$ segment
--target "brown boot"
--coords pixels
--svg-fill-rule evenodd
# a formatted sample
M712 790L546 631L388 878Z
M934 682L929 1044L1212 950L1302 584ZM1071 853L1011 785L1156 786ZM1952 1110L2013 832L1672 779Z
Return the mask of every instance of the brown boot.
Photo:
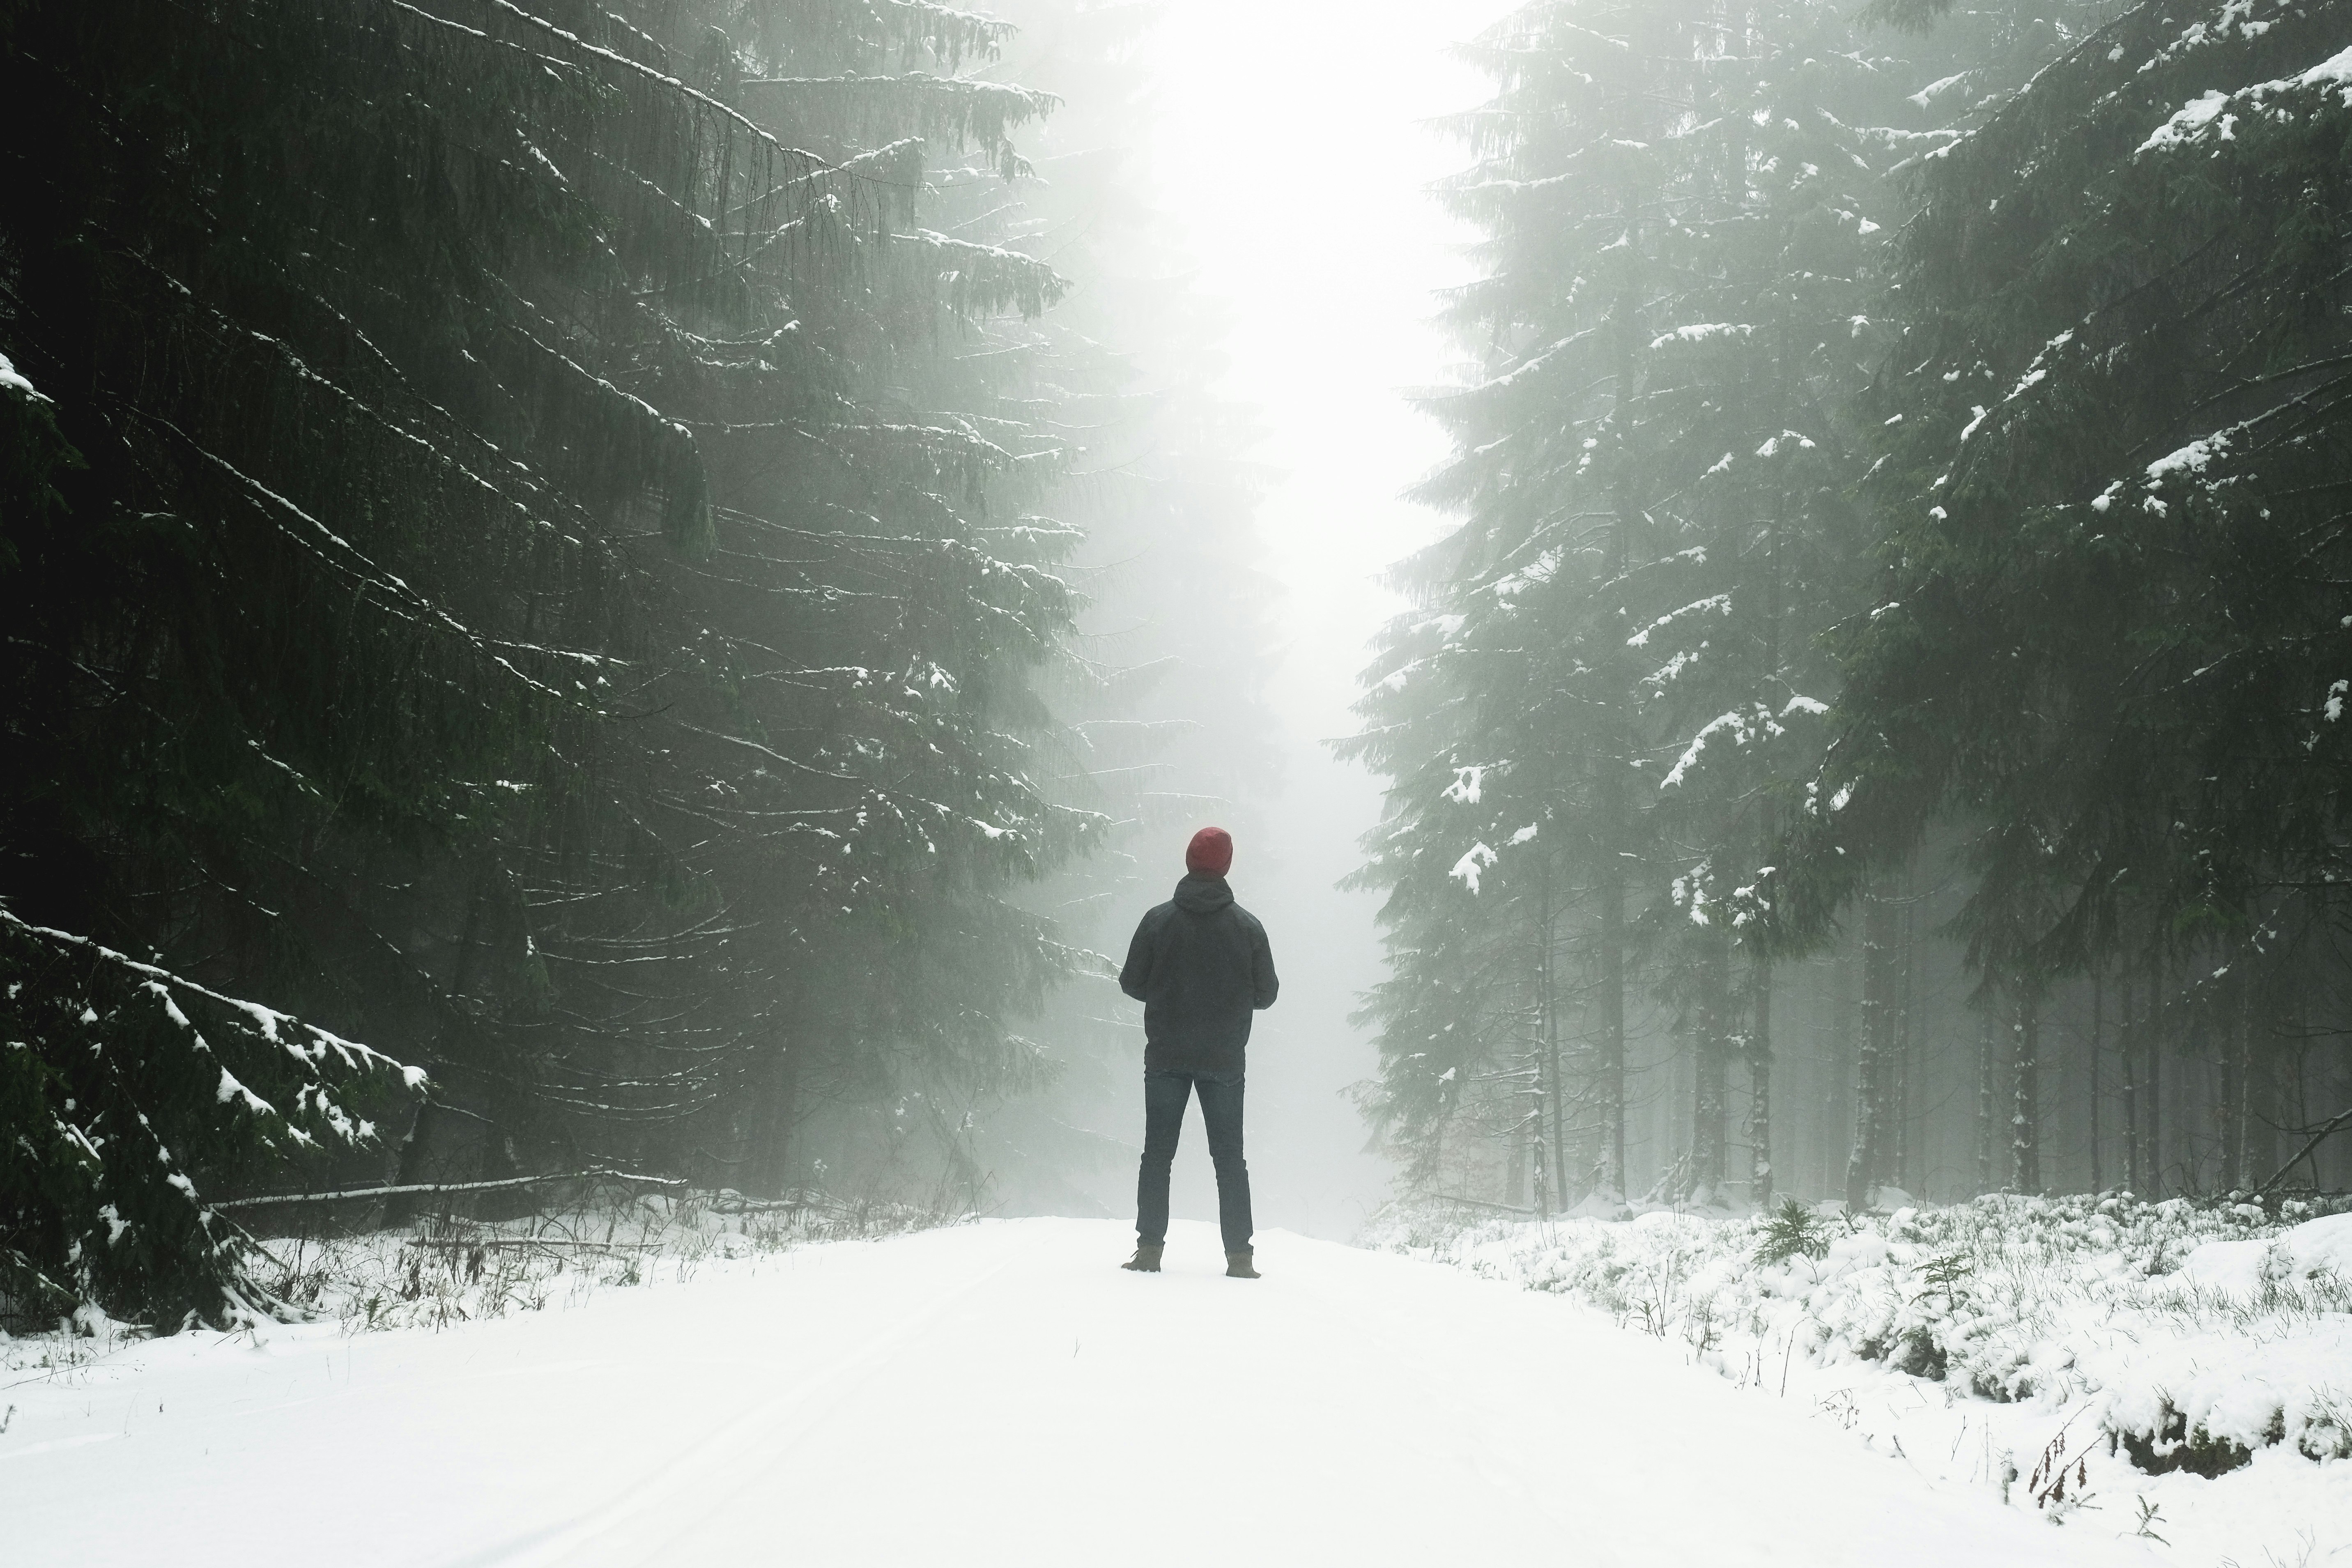
M1226 1272L1227 1278L1248 1279L1258 1279L1262 1277L1254 1268L1254 1251L1249 1249L1227 1252L1228 1267Z
M1139 1244L1133 1257L1120 1266L1124 1269L1141 1272L1161 1272L1161 1258L1164 1248L1163 1245L1150 1245Z

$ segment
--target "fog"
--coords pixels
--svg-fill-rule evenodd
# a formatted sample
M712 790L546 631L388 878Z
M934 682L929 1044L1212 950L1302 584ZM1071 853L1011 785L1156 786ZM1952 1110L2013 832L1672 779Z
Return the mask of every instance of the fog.
M1237 895L1269 923L1286 988L1252 1038L1250 1157L1260 1224L1346 1238L1389 1193L1388 1163L1364 1151L1369 1133L1344 1088L1376 1073L1374 1051L1348 1017L1381 970L1372 896L1335 886L1360 860L1357 839L1379 820L1379 781L1332 758L1322 741L1351 731L1358 679L1377 626L1400 606L1377 577L1433 529L1401 492L1444 455L1442 432L1405 405L1403 391L1436 382L1450 351L1433 325L1433 290L1467 275L1454 232L1424 189L1459 157L1426 121L1475 100L1475 81L1444 64L1442 49L1480 19L1461 5L1249 4L1197 0L1172 6L1150 49L1161 89L1151 155L1200 264L1199 287L1231 310L1229 395L1255 408L1266 432L1256 457L1274 472L1257 518L1278 600L1279 658L1267 688L1280 732L1281 786L1234 875ZM1216 1194L1197 1138L1178 1167L1177 1212L1213 1217ZM1273 145L1295 149L1297 178L1273 182L1233 179ZM1245 33L1269 41L1235 58L1230 40ZM1401 330L1366 332L1369 321L1395 322Z
M518 4L174 11L130 38L58 1L0 43L26 189L0 236L0 960L2 1026L44 1064L0 1134L77 1196L26 1209L24 1289L174 1311L254 1283L255 1255L196 1246L182 1188L271 1203L296 1190L516 1193L594 1172L865 1216L1128 1215L1139 1136L1140 1011L1112 977L1204 822L1234 833L1234 889L1265 922L1286 985L1253 1043L1249 1145L1265 1226L1349 1238L1391 1196L1549 1215L2100 1187L2207 1194L2346 1181L2352 1081L2342 543L2338 239L2284 191L2332 153L2347 8L2227 5L2210 27L2119 0L1704 3L1007 0L996 7L767 0L572 7L580 32ZM96 1227L136 1210L176 1237L152 1274ZM158 1163L81 1175L118 1123L164 1141ZM1198 1121L1179 1163L1179 1214L1212 1211ZM341 1046L280 1059L281 1017Z
M1381 575L1457 524L1403 498L1414 482L1486 439L1518 439L1518 413L1442 429L1406 394L1537 367L1536 345L1559 327L1538 300L1494 310L1492 345L1453 342L1431 322L1440 291L1517 266L1575 295L1594 259L1637 234L1610 205L1555 252L1553 210L1473 230L1444 216L1428 190L1473 154L1431 121L1490 100L1496 81L1447 54L1504 15L1504 5L1189 3L1171 5L1134 49L1146 132L1134 170L1224 363L1202 387L1255 423L1246 458L1265 471L1247 529L1226 538L1270 584L1271 658L1246 668L1266 708L1247 742L1269 748L1276 773L1201 802L1241 834L1234 889L1269 924L1286 987L1251 1049L1251 1158L1261 1224L1346 1238L1393 1188L1347 1090L1381 1076L1371 1037L1347 1016L1386 972L1373 893L1339 891L1400 772L1336 762L1324 742L1367 726L1354 709L1377 633L1404 605ZM1927 830L1868 888L1848 882L1759 984L1742 975L1702 914L1771 857L1753 803L1796 786L1821 733L1802 731L1728 798L1687 817L1678 794L1636 787L1654 838L1602 825L1638 872L1625 913L1642 931L1607 986L1589 873L1564 914L1525 924L1497 871L1481 921L1434 987L1461 983L1458 1069L1486 1088L1448 1098L1397 1060L1379 1091L1405 1118L1420 1189L1522 1207L1636 1199L1739 1203L1781 1190L1861 1202L1874 1191L1958 1196L2008 1180L2196 1187L2276 1157L2267 1124L2308 1119L2299 1022L2274 1022L2282 1054L2259 1088L2224 1063L2155 1099L2160 1041L2227 1036L2229 948L2127 960L2116 993L2080 967L2024 982L1989 969L1962 933L1984 921L1968 830L1948 821ZM1852 328L1824 339L1860 370L1886 347L1868 315L1906 186L1865 159L1802 142L1733 149L1765 188L1783 176L1854 230L1861 247L1832 261L1796 249L1767 260L1822 293L1801 308ZM1775 711L1805 713L1839 686L1823 638L1856 595L1870 550L1831 500L1864 465L1796 478L1818 497L1800 531L1821 559L1772 633L1745 647ZM1907 45L1822 11L1806 19L1857 52L1849 112L1944 124L1958 106L1886 93L1893 79L1940 79L1954 58L2021 70L2071 25L1969 23ZM1523 766L1481 811L1475 778L1461 812L1409 798L1400 830L1440 867L1481 852L1538 880L1533 823L1591 828L1599 807ZM1757 411L1756 439L1695 402L1687 432L1644 449L1661 506L1642 526L1738 557L1704 491L1739 449L1769 458L1785 420ZM1662 682L1710 646L1700 632L1656 660L1631 768L1688 767L1745 697L1734 680L1675 697ZM1721 121L1662 120L1611 41L1586 79L1628 149L1653 136L1715 133ZM1764 299L1677 281L1685 295L1638 306L1641 333L1765 310ZM1129 900L1161 898L1192 818L1145 816ZM1551 731L1438 729L1426 744L1463 763L1552 746L1573 720ZM1671 617L1683 602L1780 602L1784 588L1727 579L1681 589L1661 566L1638 591ZM1478 624L1489 570L1474 548L1421 605L1429 616ZM1586 394L1551 393L1534 418L1597 431L1590 386L1614 384L1615 366L1588 362ZM1179 1213L1215 1212L1197 1121L1177 1167ZM1088 1109L1087 1124L1114 1138L1136 1137L1132 1079ZM1120 612L1181 619L1147 572L1126 586ZM1084 1184L1099 1213L1122 1212L1126 1172L1112 1161ZM1682 384L1670 367L1646 372L1654 397L1705 396L1714 367ZM2148 964L2141 1035L2124 1037L2133 962ZM1806 186L1831 156L1865 172L1843 191ZM1756 33L1759 62L1826 47ZM1496 975L1524 962L1544 971L1548 1002ZM1550 171L1530 138L1497 171ZM1517 528L1501 499L1469 531ZM1668 480L1675 440L1693 446L1688 479ZM1675 235L1678 196L1646 219ZM2001 1126L2020 1116L2033 1129L2015 1151ZM1570 637L1575 615L1553 610L1553 636ZM1547 548L1531 524L1521 561Z
M1258 1223L1345 1239L1390 1195L1391 1173L1347 1090L1378 1070L1370 1038L1348 1019L1381 972L1374 895L1336 886L1361 859L1358 840L1380 820L1381 784L1362 767L1335 760L1325 742L1358 727L1352 710L1373 635L1403 604L1381 580L1391 563L1433 536L1433 518L1402 493L1445 455L1444 436L1407 397L1445 378L1454 352L1433 321L1438 290L1467 279L1466 233L1443 215L1427 187L1461 161L1458 146L1430 122L1477 100L1478 80L1444 52L1488 19L1477 5L1178 0L1142 40L1134 58L1150 94L1149 132L1130 172L1160 213L1161 233L1210 319L1225 368L1205 388L1254 422L1257 438L1245 455L1265 483L1247 531L1258 558L1227 564L1269 579L1273 662L1257 669L1274 769L1256 790L1202 812L1236 828L1235 896L1266 922L1284 985L1280 1003L1259 1017L1250 1047L1249 1154ZM1139 903L1166 898L1193 822L1164 820L1135 844ZM1196 1112L1178 1160L1172 1204L1178 1216L1214 1217L1215 1193ZM1113 1093L1088 1109L1098 1131L1134 1142L1140 1140L1139 1033ZM1110 1160L1084 1186L1101 1213L1118 1214L1131 1202L1132 1166ZM1119 613L1176 620L1188 612L1129 584ZM1272 156L1286 170L1278 180L1243 176Z

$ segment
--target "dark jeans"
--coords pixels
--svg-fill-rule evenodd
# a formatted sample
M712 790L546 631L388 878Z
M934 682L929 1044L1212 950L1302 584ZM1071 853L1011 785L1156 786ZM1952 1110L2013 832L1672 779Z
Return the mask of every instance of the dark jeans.
M1163 1245L1169 1218L1171 1172L1189 1098L1197 1089L1218 1185L1221 1229L1227 1252L1250 1251L1254 1228L1247 1172L1243 1151L1244 1073L1195 1073L1178 1071L1147 1071L1144 1076L1146 1130L1138 1187L1138 1237L1141 1245Z

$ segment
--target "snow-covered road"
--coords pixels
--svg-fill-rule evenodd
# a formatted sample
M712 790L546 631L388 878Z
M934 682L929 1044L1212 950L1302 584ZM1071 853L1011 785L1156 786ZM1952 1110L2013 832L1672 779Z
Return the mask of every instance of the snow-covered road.
M1617 1330L1563 1302L1432 1265L1278 1235L1260 1238L1262 1281L1225 1280L1212 1227L1180 1224L1160 1277L1122 1273L1123 1227L1101 1221L1007 1221L711 1267L688 1284L604 1291L584 1307L453 1329L347 1336L326 1325L266 1330L259 1342L198 1332L140 1345L66 1379L14 1380L0 1403L18 1406L0 1444L0 1562L13 1568L302 1562L359 1565L690 1564L1420 1564L1992 1565L2151 1563L2107 1523L2052 1529L1974 1494L1933 1489L1900 1460L1872 1456L1833 1424L1688 1365L1669 1346Z

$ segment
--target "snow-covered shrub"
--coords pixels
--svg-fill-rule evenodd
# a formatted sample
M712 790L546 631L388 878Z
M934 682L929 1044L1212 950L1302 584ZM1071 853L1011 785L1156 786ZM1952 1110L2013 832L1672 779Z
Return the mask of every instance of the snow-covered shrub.
M93 1328L111 1315L170 1326L190 1319L235 1321L266 1306L269 1294L254 1272L261 1259L242 1230L211 1205L221 1184L263 1162L298 1158L326 1144L362 1144L375 1136L367 1104L418 1087L424 1076L370 1049L258 1005L232 998L78 936L29 924L0 907L0 1318L52 1321L67 1314Z
M273 1298L306 1314L341 1321L353 1331L445 1326L580 1303L600 1289L689 1280L705 1264L761 1257L812 1242L877 1237L951 1222L956 1217L902 1205L841 1203L806 1193L788 1201L753 1200L729 1189L614 1195L610 1189L583 1188L572 1203L497 1223L436 1213L410 1228L321 1238L304 1236L265 1237L262 1243L274 1261L261 1281Z
M1728 1372L1764 1345L1826 1365L1870 1362L1979 1400L2091 1409L2107 1445L2147 1471L2221 1472L2276 1446L2318 1459L2352 1457L2352 1214L2317 1214L2312 1205L2148 1203L2120 1194L2049 1198L1991 1194L1960 1205L1843 1216L1829 1209L1727 1218L1658 1210L1623 1221L1569 1219L1545 1223L1472 1219L1441 1206L1388 1213L1367 1240L1578 1300L1640 1331L1685 1341L1697 1356Z

